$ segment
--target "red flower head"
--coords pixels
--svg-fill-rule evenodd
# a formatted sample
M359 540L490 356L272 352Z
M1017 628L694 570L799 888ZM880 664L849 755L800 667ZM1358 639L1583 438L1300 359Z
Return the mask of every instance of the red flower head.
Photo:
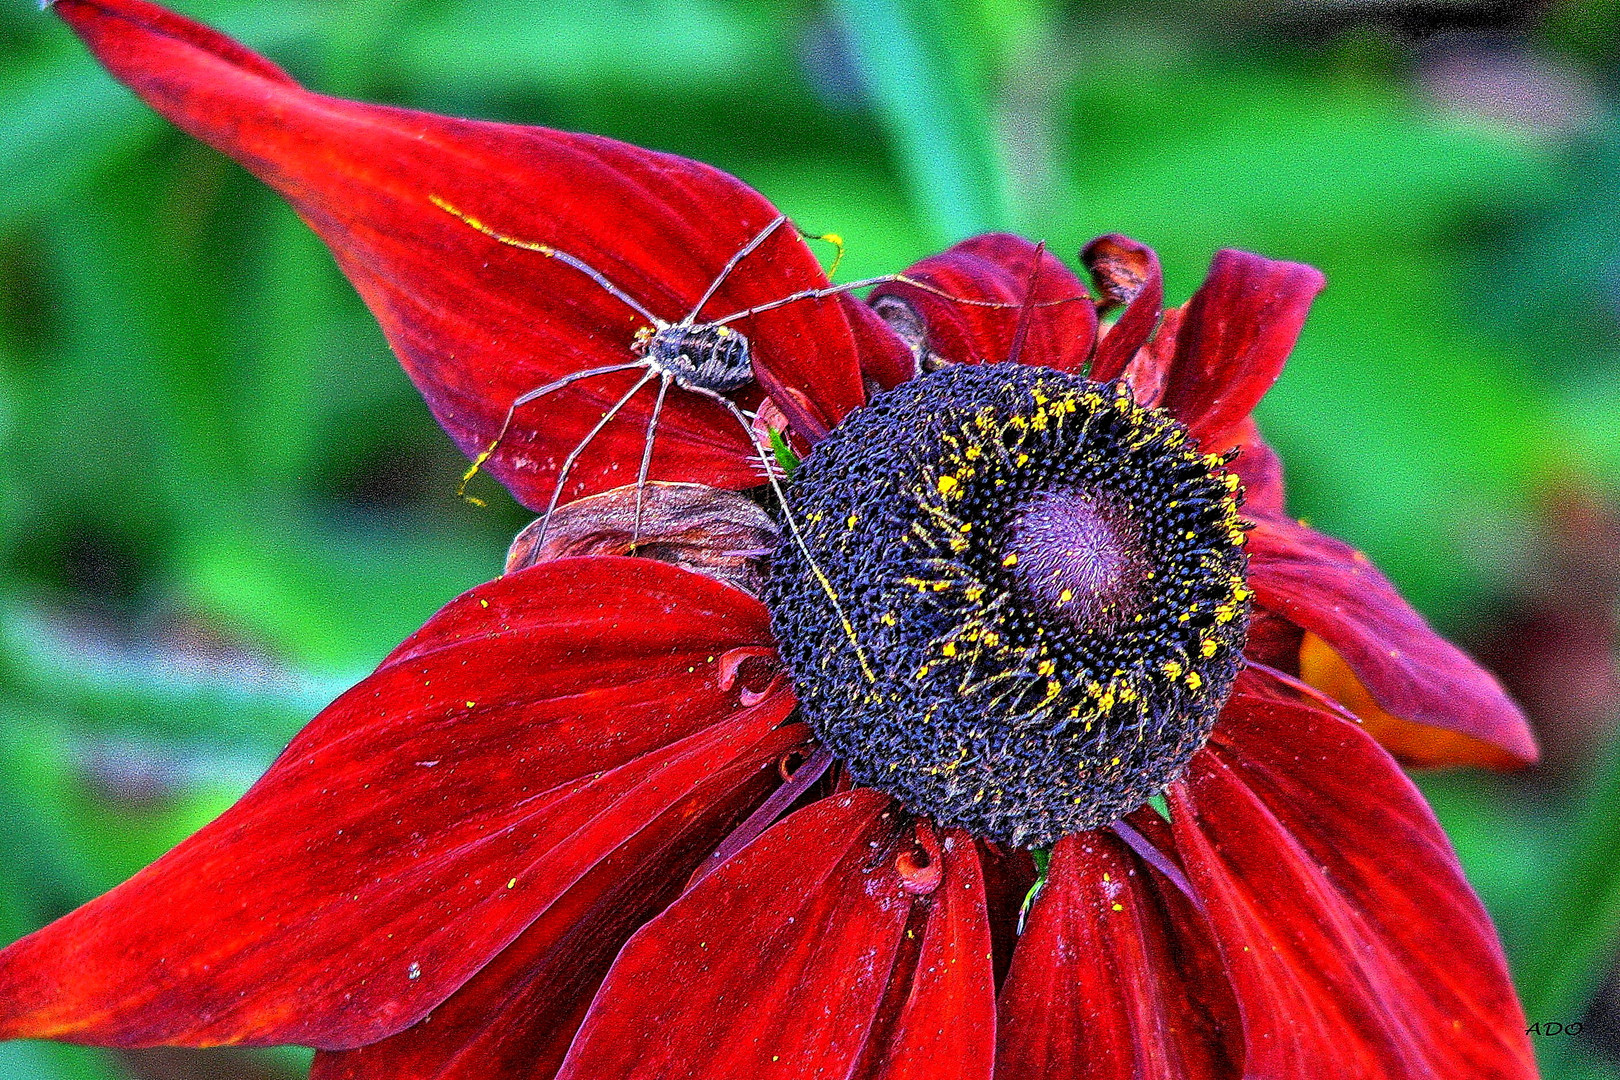
M1165 311L1157 258L1134 240L1103 236L1082 252L1101 299L1042 248L1010 236L978 236L881 283L866 303L829 284L798 232L753 190L706 166L593 137L431 116L319 97L226 38L138 0L57 0L56 9L114 73L185 130L225 150L283 193L332 247L450 436L544 518L515 544L508 574L455 600L307 727L237 806L124 885L0 953L0 1035L125 1046L299 1043L317 1047L317 1078L700 1078L1531 1077L1535 1069L1495 935L1423 801L1395 763L1510 763L1536 754L1523 718L1488 675L1435 635L1362 555L1285 517L1281 469L1249 416L1282 367L1323 279L1311 268L1223 250L1189 304Z

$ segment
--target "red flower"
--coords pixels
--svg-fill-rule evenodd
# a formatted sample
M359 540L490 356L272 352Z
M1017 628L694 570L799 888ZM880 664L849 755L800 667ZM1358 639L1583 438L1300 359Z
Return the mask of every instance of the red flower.
M786 534L761 603L746 541L776 527L758 508L705 489L652 487L646 496L647 558L556 553L636 548L621 494L572 505L515 548L516 570L455 600L307 727L238 805L126 884L0 953L0 1035L121 1045L300 1043L317 1047L318 1077L1259 1077L1528 1077L1535 1069L1494 933L1425 804L1383 747L1416 763L1503 763L1535 757L1525 722L1488 674L1433 634L1362 555L1285 517L1281 469L1248 415L1282 368L1322 278L1308 267L1223 251L1190 303L1167 312L1152 251L1116 235L1086 248L1100 303L1050 254L1010 236L971 239L876 289L869 306L841 294L802 299L728 323L746 343L721 379L718 337L666 356L651 320L717 320L827 283L790 228L775 229L703 300L725 265L778 216L759 195L708 167L592 137L450 119L320 98L224 37L137 0L59 0L56 8L112 71L180 126L232 154L287 196L336 252L446 429L471 456L491 446L514 399L577 371L636 363L639 368L580 380L520 408L487 465L525 504L546 507L564 459L642 374L673 372L648 475L738 489L758 484L757 452L732 410L775 407L811 453L787 490ZM579 456L564 496L598 491L636 474L657 399L643 392ZM1246 488L1247 556L1220 457ZM1026 841L1049 871L1020 928L1035 869ZM1141 664L1100 668L1129 641ZM970 595L987 587L1020 599L1009 608ZM866 388L901 386L863 411ZM1121 314L1099 337L1097 311Z

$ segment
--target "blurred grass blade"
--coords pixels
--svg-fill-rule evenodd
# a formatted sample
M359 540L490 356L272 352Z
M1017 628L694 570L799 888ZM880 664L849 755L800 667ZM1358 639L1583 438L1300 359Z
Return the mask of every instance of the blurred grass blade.
M1542 891L1542 922L1533 948L1521 966L1520 989L1529 1019L1567 1023L1580 1020L1609 967L1620 935L1620 737L1615 737L1595 763L1592 778L1576 796L1572 837L1562 855L1549 861L1560 869Z
M973 77L955 7L946 0L837 0L834 6L843 23L868 90L885 125L920 210L927 216L941 241L954 242L973 234L1007 228L1005 184L992 117L982 89Z

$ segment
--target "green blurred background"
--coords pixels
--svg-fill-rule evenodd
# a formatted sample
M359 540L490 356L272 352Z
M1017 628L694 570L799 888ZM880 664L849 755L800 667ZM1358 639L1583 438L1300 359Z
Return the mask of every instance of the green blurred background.
M1458 773L1421 778L1502 930L1530 1016L1548 1031L1535 1039L1549 1077L1620 1077L1620 980L1611 976L1620 910L1620 683L1614 668L1620 548L1620 11L1615 0L1196 0L1125 4L1007 0L579 0L188 0L179 6L260 48L321 91L442 111L592 131L702 159L742 176L808 229L839 231L850 244L844 279L896 269L971 232L1009 226L1070 257L1093 234L1119 230L1157 246L1176 303L1197 285L1215 248L1233 245L1321 266L1331 282L1261 419L1290 467L1295 512L1367 549L1436 623L1494 666L1528 705L1549 752L1543 766L1510 778ZM100 72L62 26L20 0L3 0L0 30L0 941L19 935L124 878L229 804L303 722L455 593L496 574L505 542L527 518L507 499L480 510L452 497L462 466L321 246L280 202L216 152L181 137ZM102 1053L21 1043L0 1048L0 1078L271 1077L297 1070L299 1054Z

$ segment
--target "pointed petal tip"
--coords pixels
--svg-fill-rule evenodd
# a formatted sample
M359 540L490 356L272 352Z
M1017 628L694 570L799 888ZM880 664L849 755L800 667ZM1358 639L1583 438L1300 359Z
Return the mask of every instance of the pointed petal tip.
M1326 276L1310 265L1272 259L1236 249L1221 249L1213 256L1207 277L1185 307L1185 316L1162 374L1165 389L1161 405L1187 424L1193 436L1203 439L1222 433L1247 417L1279 376L1300 335L1314 299L1325 286Z
M1207 745L1170 791L1175 846L1204 905L1241 1003L1250 1068L1255 1076L1358 1075L1532 1080L1535 1072L1523 1018L1494 926L1464 877L1448 840L1415 785L1363 729L1317 707L1239 688Z
M654 408L652 391L629 395L621 415L595 438L593 423L630 385L645 314L676 322L706 299L705 316L747 311L828 284L817 260L796 234L779 229L755 255L736 263L781 215L765 198L737 179L704 164L594 136L448 117L327 97L304 89L275 64L214 30L142 0L58 0L56 11L109 70L175 125L232 157L287 198L329 247L379 322L399 359L452 439L532 509L547 505L562 461L579 448L564 495L574 497L612 486L641 459ZM754 377L806 431L828 427L863 400L856 343L843 309L834 299L807 297L737 321L751 343ZM661 414L650 476L746 488L758 482L749 441L722 406L677 386ZM507 410L530 394L508 428Z
M1387 716L1393 720L1380 731L1395 740L1390 747L1422 765L1483 764L1498 766L1534 763L1540 753L1526 716L1491 673L1433 630L1364 554L1344 543L1287 519L1261 517L1249 537L1249 578L1261 606L1283 616L1319 639L1326 647L1314 650L1307 638L1300 656L1324 688L1349 706L1371 703L1369 731Z

